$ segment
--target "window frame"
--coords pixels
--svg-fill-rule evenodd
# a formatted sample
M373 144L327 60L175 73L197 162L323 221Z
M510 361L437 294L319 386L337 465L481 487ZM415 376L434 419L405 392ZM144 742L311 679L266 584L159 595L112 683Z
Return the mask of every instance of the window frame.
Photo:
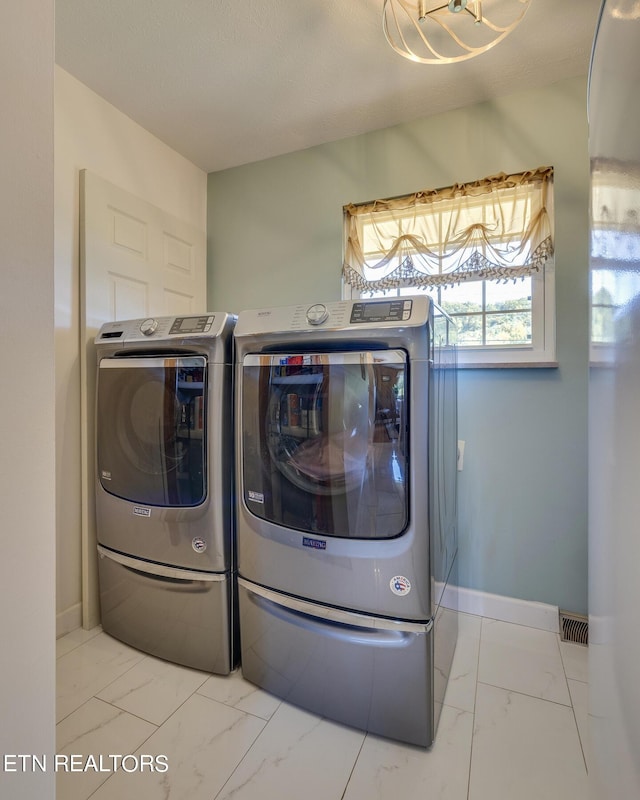
M556 339L555 256L553 252L540 270L531 273L531 320L532 338L530 344L499 345L470 345L458 344L458 366L462 368L554 368L559 366L556 357ZM341 279L341 299L364 299L368 297L399 296L402 291L413 288L415 294L428 294L433 296L428 287L419 287L408 282L382 293L365 291L355 288L346 282L343 275ZM347 220L344 216L343 235L343 264L349 235ZM549 206L553 215L553 196L550 197ZM483 308L482 315L486 314L486 308ZM362 230L359 241L363 241Z
M555 345L555 286L553 257L551 257L542 271L532 274L532 343L528 345L458 345L458 368L557 368ZM373 296L368 293L359 291L342 281L342 298L348 300L366 299ZM399 294L400 289L393 289L385 296L396 296L392 293ZM416 289L416 294L430 294L426 289ZM382 296L374 293L373 297Z

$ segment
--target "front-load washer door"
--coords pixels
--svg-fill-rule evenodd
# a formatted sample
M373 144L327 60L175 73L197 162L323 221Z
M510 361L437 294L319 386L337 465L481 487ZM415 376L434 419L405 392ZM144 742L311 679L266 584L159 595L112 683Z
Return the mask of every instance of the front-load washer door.
M408 524L406 411L405 392L407 361L404 350L264 355L246 355L243 361L242 390L242 462L244 502L251 513L265 520L287 528L324 536L363 539L387 539L400 536Z
M106 358L99 363L97 399L97 458L98 480L105 491L120 498L146 506L185 507L197 506L205 502L207 490L206 435L206 381L207 361L204 356L182 357L156 357Z

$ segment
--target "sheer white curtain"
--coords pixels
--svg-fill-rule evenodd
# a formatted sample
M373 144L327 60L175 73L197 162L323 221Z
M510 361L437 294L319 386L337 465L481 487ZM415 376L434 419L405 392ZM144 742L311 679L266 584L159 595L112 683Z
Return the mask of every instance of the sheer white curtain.
M512 175L498 174L472 183L458 184L442 189L421 191L401 197L344 206L345 250L343 276L344 282L365 293L404 286L428 287L457 284L469 280L497 280L521 277L540 270L553 252L552 214L551 210L553 167L542 167L535 170Z

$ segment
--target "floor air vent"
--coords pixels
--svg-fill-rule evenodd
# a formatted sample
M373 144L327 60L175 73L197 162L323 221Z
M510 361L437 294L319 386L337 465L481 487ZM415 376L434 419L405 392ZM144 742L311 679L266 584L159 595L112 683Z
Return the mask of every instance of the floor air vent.
M580 644L584 645L588 645L588 620L586 617L564 611L560 611L559 616L561 640Z

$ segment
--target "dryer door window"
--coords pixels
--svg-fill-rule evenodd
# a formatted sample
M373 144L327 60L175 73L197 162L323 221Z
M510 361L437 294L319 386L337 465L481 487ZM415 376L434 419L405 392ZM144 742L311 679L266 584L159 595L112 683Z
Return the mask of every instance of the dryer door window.
M106 358L99 363L97 399L97 450L98 480L107 492L136 503L159 506L193 506L201 504L206 496L206 358L202 356L188 357Z
M267 356L249 355L244 358L242 408L244 501L252 514L290 528L330 536L379 539L399 536L407 526L407 450L405 388L406 376L406 354L400 350L375 352L320 353Z

